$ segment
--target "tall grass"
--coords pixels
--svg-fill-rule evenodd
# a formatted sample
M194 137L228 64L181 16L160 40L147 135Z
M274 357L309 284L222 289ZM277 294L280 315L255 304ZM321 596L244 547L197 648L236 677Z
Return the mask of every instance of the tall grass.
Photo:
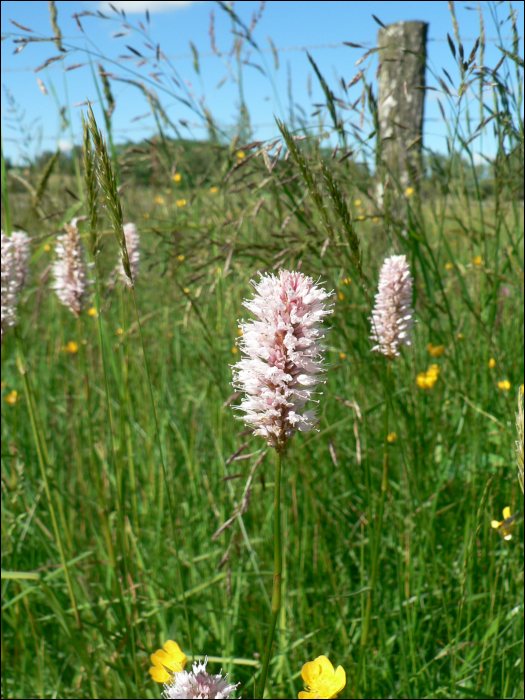
M301 665L323 653L347 671L347 686L341 697L523 697L523 537L520 517L508 542L489 523L507 506L518 512L523 501L515 467L515 412L523 370L523 191L522 65L514 21L515 42L495 68L483 65L483 25L475 68L468 74L461 62L457 27L458 90L445 86L440 97L449 120L448 158L428 152L429 175L418 192L392 191L393 206L377 207L370 178L354 164L357 157L382 158L365 128L378 121L373 86L363 79L364 130L352 132L327 85L327 119L318 131L276 123L276 143L227 142L202 104L194 103L216 143L213 167L203 175L179 168L181 180L174 183L172 163L182 162L160 99L143 87L158 121L160 135L143 153L119 155L111 131L111 107L105 82L108 153L94 120L85 132L85 160L71 177L57 171L57 161L24 173L2 169L3 227L26 230L33 236L31 282L22 302L19 326L2 345L2 694L6 697L159 697L159 690L148 677L149 654L173 638L191 659L206 655L242 684L238 696L253 697L267 632L272 574L272 459L261 440L244 431L230 409L237 401L230 384L243 301L258 270L299 269L336 290L328 378L320 408L319 432L294 436L282 473L282 601L266 688L266 697L295 697L302 688ZM385 394L384 359L370 354L371 301L385 254L406 253L414 277L417 324L413 346L392 366ZM48 285L55 236L73 215L84 215L85 241L95 263L96 295L79 323L60 305ZM141 271L130 290L110 276L122 250L122 223L134 220L141 235ZM493 128L497 143L488 197L474 159L474 136ZM124 166L139 157L159 166L152 186L137 185ZM325 128L339 137L342 155L333 158L320 146ZM440 374L433 388L419 388L417 376L438 363ZM256 40L230 8L239 38L257 48ZM466 107L480 119L465 132L460 118ZM114 176L97 186L90 162ZM249 138L248 110L241 100L240 129ZM361 644L369 600L373 600L365 645ZM384 458L388 460L388 489L382 491ZM384 430L385 395L389 396L388 432ZM95 209L110 192L109 212ZM342 148L359 134L350 158ZM428 345L445 346L442 355L431 356ZM242 95L242 64L234 72ZM76 339L79 352L64 350Z

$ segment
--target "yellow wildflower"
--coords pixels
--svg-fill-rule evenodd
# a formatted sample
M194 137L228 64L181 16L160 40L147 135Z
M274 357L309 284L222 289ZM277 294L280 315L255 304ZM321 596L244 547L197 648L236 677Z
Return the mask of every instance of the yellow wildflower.
M48 244L47 243L44 247L44 251L47 252L49 252L51 250L51 246Z
M148 670L153 680L158 683L167 683L172 679L173 675L182 671L187 663L187 657L180 649L179 645L172 640L168 640L164 645L163 649L155 651L157 652L150 655L150 659L153 666Z
M77 342L75 341L69 341L66 345L64 349L67 353L71 354L75 354L79 351L79 346Z
M238 151L236 155L239 160L240 160L244 159L246 154L245 153L245 152L241 150L239 151Z
M360 215L356 218L360 221L361 221L365 220L365 216L364 215Z
M343 301L345 297L343 293L341 292L339 292L338 295L339 300L342 301Z
M514 525L516 515L515 513L512 517L510 508L508 506L503 509L503 521L492 520L491 523L492 528L499 530L502 535L504 539L508 541L512 539L512 530Z
M190 289L186 287L183 290L185 294L189 294L190 293Z
M237 330L238 336L242 336L243 334L243 332L241 328L238 328L238 332Z
M362 202L360 199L356 199L354 202L354 206L358 207L361 206Z
M412 195L414 193L414 189L412 187L408 187L405 191L405 195L408 197Z
M0 384L2 391L5 387L5 381L1 381Z
M478 255L473 258L473 264L477 266L481 266L483 264L483 260L481 255Z
M376 217L373 217L372 221L375 223L376 223L380 220L379 219L376 215Z
M231 353L235 355L236 354L238 353L238 348L234 346L233 348L232 346Z
M210 188L210 193L213 194L217 194L219 191L219 187L215 186L214 186Z
M343 284L348 285L351 283L351 278L348 278L348 277L343 280Z
M95 307L91 307L88 311L88 316L92 317L96 317L97 315L97 310Z
M397 434L394 432L392 432L387 435L387 442L391 444L396 443L397 441Z
M491 357L489 360L488 364L488 368L491 369L495 368L496 364L496 360L495 359Z
M520 388L522 396L524 393L524 384L522 384Z
M175 173L173 176L173 180L176 182L180 182L182 178L180 173Z
M118 335L122 335L124 332L122 328L118 328L117 331L116 331Z
M438 357L442 355L444 353L445 347L444 345L435 346L431 343L430 342L427 346L427 350L429 354L433 357Z
M458 333L457 339L460 340L464 340L464 335L462 333Z
M340 352L339 356L341 360L345 360L347 356L346 353L342 352Z
M183 254L179 254L181 255L178 255L178 259L181 263L182 262L185 260L185 256Z
M148 219L150 215L148 214L150 213L144 213L143 216L143 218Z
M8 404L10 405L14 405L17 403L18 397L18 393L16 390L12 390L11 392L4 397L4 401Z
M440 369L438 365L432 364L426 372L422 372L417 375L416 382L418 386L422 389L429 389L433 387L439 377Z
M511 384L509 380L503 380L498 382L498 388L504 391L506 391L510 390L511 386Z
M302 668L301 675L307 689L299 693L298 698L303 699L326 698L328 699L337 698L337 694L345 688L346 682L346 673L341 665L334 672L334 667L327 657L323 655L316 658L314 661L306 663Z
M186 206L187 203L185 199L180 199L176 201L177 207L182 207Z
M168 339L172 339L174 337L174 333L173 332L169 332L168 335Z
M164 204L164 200L163 197L159 196L157 196L154 198L154 202L159 205Z
M445 269L448 271L452 269L453 269L454 266L453 263L449 262L448 261L445 265Z

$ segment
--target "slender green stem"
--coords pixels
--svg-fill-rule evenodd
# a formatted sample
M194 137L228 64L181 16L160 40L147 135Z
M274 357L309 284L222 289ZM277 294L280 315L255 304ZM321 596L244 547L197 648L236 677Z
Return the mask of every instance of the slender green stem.
M15 328L15 332L18 355L18 362L19 370L22 376L31 425L36 447L39 465L41 472L56 540L58 546L73 610L78 629L82 629L82 626L68 568L64 549L52 499L47 473L47 463L44 458L45 452L42 447L44 440L38 428L36 416L36 407L33 402L33 397L32 390L29 378L28 368L23 351L20 336Z
M381 536L383 521L384 509L388 487L388 442L387 438L388 434L389 404L389 387L391 363L389 360L386 371L385 394L385 407L383 433L383 465L380 502L375 536L373 550L370 583L370 588L368 592L364 619L362 626L356 685L358 690L363 668L364 657L369 634L371 616L373 597L377 575Z
M134 286L131 289L141 344L142 351L153 412L157 439L160 458L168 501L168 505L170 513L174 545L176 556L176 565L179 584L181 591L190 647L190 652L192 656L194 655L193 642L190 623L185 591L183 583L179 553L179 549L174 516L165 462L164 459L156 407L154 399L153 390L146 356L143 336L136 296Z
M280 493L282 456L281 451L277 448L276 453L275 484L274 501L274 571L272 595L271 608L271 616L267 639L262 662L262 669L259 682L257 697L262 699L264 696L264 691L271 654L274 633L281 606L282 561L281 520L281 502Z
M87 370L83 337L82 321L81 316L77 316L77 324L79 351L81 370L83 377L83 383L85 400L87 412L88 432L90 444L90 469L94 477L95 485L99 502L99 510L111 567L114 572L116 571L116 560L111 535L108 518L107 509L103 492L100 470L100 463L95 451L95 444L92 419L91 406L91 395Z

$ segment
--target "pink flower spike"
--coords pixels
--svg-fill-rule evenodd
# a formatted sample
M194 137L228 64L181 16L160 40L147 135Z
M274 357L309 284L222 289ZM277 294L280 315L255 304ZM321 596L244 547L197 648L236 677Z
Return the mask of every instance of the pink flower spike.
M377 294L375 300L375 305L372 315L372 324L371 339L378 343L371 350L380 352L391 360L400 355L399 346L411 345L411 330L414 325L412 303L412 285L413 281L408 264L404 255L390 257L385 260L381 270Z
M254 298L243 303L258 319L240 323L242 335L238 342L245 356L233 368L233 386L247 394L239 407L246 415L239 418L255 428L254 434L264 436L271 447L280 448L298 430L305 432L312 430L316 417L315 410L304 411L306 403L310 401L316 387L323 382L318 376L326 370L323 364L325 348L320 341L325 337L319 325L324 317L332 313L325 302L333 293L328 293L310 278L301 273L281 270L278 275L262 275L259 282L251 281L256 291Z
M88 299L88 288L92 283L87 276L87 271L89 267L86 263L80 235L77 225L77 219L73 219L70 224L65 224L66 233L58 238L56 247L57 259L53 266L53 271L55 279L53 286L61 303L70 309L73 314L78 317L85 307Z
M228 699L240 684L230 684L227 673L223 678L222 673L216 674L211 674L207 672L206 668L208 660L206 656L204 662L194 662L192 674L183 670L173 675L171 682L164 684L164 690L163 697L167 699L192 698L205 698Z
M3 343L5 330L17 324L17 311L20 294L25 284L28 272L29 254L29 237L23 232L13 232L10 237L2 231L1 236L1 337Z
M124 225L123 229L126 243L126 247L132 275L132 281L128 278L121 260L117 266L119 275L122 281L126 283L128 286L132 286L138 272L140 258L139 239L139 235L136 227L134 223L129 223Z

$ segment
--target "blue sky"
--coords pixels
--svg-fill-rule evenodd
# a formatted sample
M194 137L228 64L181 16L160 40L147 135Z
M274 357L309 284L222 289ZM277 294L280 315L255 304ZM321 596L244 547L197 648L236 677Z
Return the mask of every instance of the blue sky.
M67 148L72 139L69 130L62 131L58 105L73 105L91 100L102 125L97 93L89 65L65 73L64 68L89 61L86 49L103 56L104 70L123 76L147 78L173 122L186 121L189 125L180 127L182 135L201 139L206 133L201 121L185 106L148 75L152 66L136 67L138 60L123 60L118 56L131 55L125 44L151 56L151 52L142 45L143 38L133 33L115 39L114 35L127 30L105 1L63 1L56 4L65 47L74 48L65 58L34 74L34 69L59 52L52 42L32 43L15 55L13 40L25 34L8 20L14 21L33 30L33 37L52 37L47 1L2 1L2 45L2 120L5 154L17 162L24 147L22 128L32 137L41 133L41 140L32 139L26 150L32 154L39 149ZM342 1L305 2L281 0L267 2L253 37L263 52L247 58L267 72L266 78L256 67L244 65L243 84L255 138L267 139L277 134L273 116L286 117L289 109L288 84L290 75L294 101L310 114L316 109L311 105L324 100L303 47L307 48L336 95L342 76L347 83L363 65L354 67L364 51L342 45L344 41L375 46L378 27L372 12L385 24L403 20L421 20L429 23L429 62L441 77L446 69L457 85L458 70L446 41L447 31L453 37L453 27L447 1L364 2ZM210 54L210 11L214 11L216 46L226 53L232 46L231 20L214 1L140 2L114 2L115 6L125 8L130 25L145 20L146 6L151 14L149 34L154 45L158 43L177 71L178 78L191 84L185 88L199 99L203 94L214 118L226 130L237 121L239 101L238 87L228 78L228 69L222 58ZM149 137L156 131L153 117L132 121L150 111L144 96L134 86L119 82L111 82L116 102L113 124L117 141ZM433 150L445 151L446 123L442 121L435 93L427 93L424 143ZM467 56L480 32L477 5L454 4ZM248 26L261 2L249 0L234 3L234 10ZM497 35L489 3L481 2L487 39ZM85 31L83 35L72 16L85 11L103 10L111 20L85 16L81 21ZM486 44L485 64L494 67L502 54L492 41ZM81 107L71 107L74 140L79 143ZM494 147L489 132L478 142L483 152L490 155ZM190 41L200 55L200 76L194 70ZM161 78L166 89L182 97L183 93L169 78ZM505 21L510 13L507 2L497 7L498 21ZM5 90L10 93L20 109L13 120ZM375 83L376 57L372 57L366 81ZM280 49L278 70L267 37ZM351 101L358 99L362 87L358 84L349 91ZM523 22L523 2L512 2L519 14L519 28ZM511 36L508 21L499 28L503 37ZM427 85L438 85L434 77L427 72ZM36 79L41 79L48 93L44 96Z

